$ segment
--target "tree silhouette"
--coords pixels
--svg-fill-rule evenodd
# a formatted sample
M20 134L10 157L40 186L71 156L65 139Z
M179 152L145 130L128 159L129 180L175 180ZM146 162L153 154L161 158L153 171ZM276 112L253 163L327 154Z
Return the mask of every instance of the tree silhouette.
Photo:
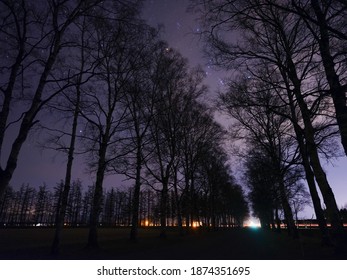
M100 1L90 1L86 4L82 1L54 1L38 2L29 6L24 0L20 4L9 1L1 1L2 11L10 14L13 20L9 17L5 17L9 22L4 25L0 32L5 32L7 38L11 37L11 40L2 41L2 49L6 52L11 51L7 58L11 68L10 75L5 75L4 82L1 88L4 100L1 111L0 134L1 151L4 149L3 140L8 131L9 126L18 124L17 136L14 138L5 167L0 169L0 196L2 196L11 179L16 168L19 154L23 145L32 129L38 122L38 115L46 104L61 93L64 89L69 87L71 78L69 73L59 71L61 61L62 50L70 47L69 39L66 35L73 22L84 13L96 5ZM14 105L14 100L18 98L30 101L21 104L22 110L18 114L13 122L9 122L9 114ZM2 67L2 72L7 69Z
M319 63L317 42L310 36L310 32L305 27L305 20L283 8L292 5L283 1L283 5L279 5L274 1L267 1L264 5L259 1L233 1L226 3L218 3L208 0L203 11L203 20L211 26L206 33L209 48L217 65L226 68L238 69L245 77L262 81L268 87L273 88L283 102L283 106L289 106L291 113L290 117L298 139L300 139L300 151L305 164L305 169L318 217L321 213L318 198L314 189L311 172L313 172L327 208L332 225L334 238L341 241L343 234L343 228L339 216L335 198L320 162L319 153L319 132L332 126L332 116L329 111L329 102L326 98L325 91L326 83L321 82L321 64ZM238 31L242 39L235 42L231 41L226 30L232 30L234 36ZM324 221L320 225L324 232ZM285 95L280 94L283 88Z

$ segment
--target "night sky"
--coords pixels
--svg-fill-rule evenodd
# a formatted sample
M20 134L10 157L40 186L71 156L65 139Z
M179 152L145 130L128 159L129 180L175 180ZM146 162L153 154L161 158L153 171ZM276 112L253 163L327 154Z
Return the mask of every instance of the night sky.
M203 66L207 75L205 83L210 86L210 98L213 98L217 89L222 86L222 81L224 73L213 69L208 63L208 58L204 58L202 52L202 41L200 41L198 34L202 29L195 20L196 16L186 12L190 0L148 0L143 11L143 18L151 25L155 27L159 24L164 24L163 39L167 41L172 48L179 50L184 57L188 58L191 66L195 66L199 64ZM60 180L64 178L66 158L49 151L43 150L37 147L35 135L33 134L23 146L18 163L18 167L10 184L15 187L19 187L24 183L29 183L32 187L37 187L45 182L50 187L54 187ZM330 164L325 165L326 170L331 187L332 187L339 207L347 205L347 190L345 182L347 178L347 159L345 157L334 161L334 167ZM87 174L83 164L84 160L82 157L75 157L73 173L73 179L79 178L84 185L92 184L94 178ZM129 182L124 182L115 176L106 176L104 187L118 186L122 184L129 184ZM306 218L311 218L313 211L311 208L299 214L299 217ZM237 176L239 168L236 164L233 172Z

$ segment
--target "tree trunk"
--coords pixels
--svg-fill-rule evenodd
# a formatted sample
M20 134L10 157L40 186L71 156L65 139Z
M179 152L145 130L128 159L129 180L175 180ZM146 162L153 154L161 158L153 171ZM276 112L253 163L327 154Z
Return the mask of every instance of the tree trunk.
M17 166L18 157L23 144L26 140L31 128L35 125L36 121L34 120L39 111L41 106L43 105L41 99L44 88L49 74L54 64L60 49L60 43L62 34L60 32L56 32L54 39L54 46L52 46L52 51L46 62L44 69L40 77L39 82L32 100L30 108L25 113L22 121L20 127L18 134L13 143L7 162L5 170L0 170L0 198L1 198L10 181Z
M280 198L282 206L284 211L285 219L287 223L288 231L289 235L293 237L294 238L298 238L299 236L297 228L294 221L293 214L292 210L288 201L288 197L287 196L285 187L282 176L280 177L279 178L279 186Z
M167 225L166 224L167 209L168 191L168 180L169 179L165 178L162 183L163 188L162 189L161 193L160 210L161 214L160 215L161 229L160 238L165 238L167 237L166 230Z
M90 248L98 248L98 236L97 229L99 222L99 216L101 212L102 201L103 189L103 185L104 175L106 167L106 161L105 163L107 145L104 140L100 148L99 155L98 166L94 193L92 209L91 208L90 226L87 247Z
M14 64L11 68L11 72L9 80L7 87L4 92L4 98L3 100L2 109L0 113L0 159L2 154L3 141L5 137L5 133L7 124L13 92L13 90L15 83L18 71L22 61L24 52L24 44L25 40L21 40L20 39L21 43L16 60ZM1 199L3 192L1 188L0 189L0 199Z
M130 239L134 241L136 241L138 236L139 214L140 195L141 181L142 158L141 151L141 143L140 139L138 139L137 148L137 153L136 172L136 176L134 190L133 198L132 213L132 222L131 226Z
M327 227L326 221L323 210L321 206L321 201L318 194L314 178L314 174L311 168L308 155L307 154L307 148L305 144L304 137L303 133L300 126L298 125L298 121L296 115L293 98L289 92L288 94L291 111L291 117L298 144L301 157L302 157L306 180L308 185L315 212L322 238L322 245L331 245L331 241Z
M332 232L334 239L338 242L344 235L344 231L342 222L340 218L339 212L333 192L329 184L325 173L321 165L317 149L314 138L314 130L309 116L309 112L307 106L302 97L301 94L294 90L300 108L302 113L305 127L304 134L305 134L306 142L307 153L309 157L311 166L318 185L322 194L325 205L326 205L328 216L330 220L332 228ZM320 215L320 219L322 218Z
M275 210L275 217L276 223L277 229L276 227L276 232L280 233L281 231L281 221L279 215L278 211L279 212L277 205L276 207Z
M181 206L178 190L177 183L177 166L175 166L174 177L174 185L173 183L174 189L175 201L177 213L177 221L179 230L181 235L183 234L183 225L182 221Z
M3 99L2 106L0 114L0 160L2 155L3 143L4 140L8 117L10 112L11 103L13 95L13 91L16 81L19 70L23 61L23 57L25 50L25 46L27 38L27 11L25 6L25 2L21 3L23 11L25 11L22 21L22 26L19 25L19 21L15 28L16 32L17 37L18 35L17 41L19 45L17 46L18 52L14 63L11 67L10 73L7 86L3 93ZM4 182L0 182L0 199L2 199L5 189L9 183ZM11 10L11 14L15 17L19 15L12 14L15 12L14 11L13 7L7 7ZM0 177L3 171L0 166ZM19 19L16 17L16 21Z
M341 136L341 141L346 155L347 157L347 117L346 94L346 90L342 86L338 75L335 69L334 59L330 51L330 38L327 23L325 16L322 11L318 1L314 0L311 0L311 4L315 13L319 27L320 39L318 40L320 52L326 76L330 89L330 93L332 97L335 109L337 122Z
M321 202L317 191L316 186L314 179L314 175L308 161L307 155L306 158L302 161L304 161L304 166L306 178L311 196L317 220L321 234L322 238L322 244L324 245L328 245L328 246L332 244L331 241L329 233L327 228L326 219L325 219L323 210L321 206Z
M315 132L311 120L310 116L310 112L304 99L301 93L301 83L297 75L295 65L290 55L287 55L287 61L289 70L288 73L290 79L293 83L294 87L293 92L295 96L299 106L302 116L304 124L304 133L306 144L307 154L310 160L310 164L323 197L327 210L328 216L331 222L333 237L339 244L342 239L344 235L344 231L342 222L340 218L339 212L334 195L331 188L329 184L325 173L321 165L315 140Z
M54 240L51 249L51 254L59 254L59 249L62 229L63 229L66 211L71 184L72 167L73 165L76 136L78 120L79 113L80 91L81 75L80 75L77 87L76 89L77 97L76 103L74 111L72 128L71 135L70 144L68 154L68 159L65 177L65 181L62 195L60 207L58 208L58 212L56 217L55 226L56 226ZM83 70L83 64L82 67Z

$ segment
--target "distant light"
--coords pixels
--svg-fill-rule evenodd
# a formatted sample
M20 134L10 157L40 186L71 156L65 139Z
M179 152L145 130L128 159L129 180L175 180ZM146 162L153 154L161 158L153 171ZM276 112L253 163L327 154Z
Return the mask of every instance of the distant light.
M258 221L250 220L246 223L245 227L254 228L252 229L257 229L261 227L260 222Z
M196 228L200 227L200 223L196 221L195 220L192 224L192 228Z
M249 227L256 228L257 226L252 220L249 224Z

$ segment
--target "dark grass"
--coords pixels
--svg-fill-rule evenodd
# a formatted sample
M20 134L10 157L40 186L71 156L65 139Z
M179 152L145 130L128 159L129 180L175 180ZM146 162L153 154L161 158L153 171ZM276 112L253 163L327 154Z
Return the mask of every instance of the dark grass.
M300 239L293 239L284 232L279 233L257 229L221 229L214 231L203 229L192 230L188 233L181 235L177 228L169 228L167 238L163 239L158 238L160 229L156 228L142 228L139 232L139 239L136 243L129 240L129 228L99 228L99 249L86 249L86 244L88 233L88 228L70 228L64 229L60 254L56 256L50 255L50 248L54 233L54 228L28 228L26 229L0 229L0 259L31 259L35 260L50 259L74 259L78 260L93 259L152 260L157 259L172 260L215 260L219 259L234 260L268 260L275 259L282 260L321 259L325 260L334 259L347 259L347 251L341 255L334 254L334 248L321 246L319 232L315 230L300 230Z

